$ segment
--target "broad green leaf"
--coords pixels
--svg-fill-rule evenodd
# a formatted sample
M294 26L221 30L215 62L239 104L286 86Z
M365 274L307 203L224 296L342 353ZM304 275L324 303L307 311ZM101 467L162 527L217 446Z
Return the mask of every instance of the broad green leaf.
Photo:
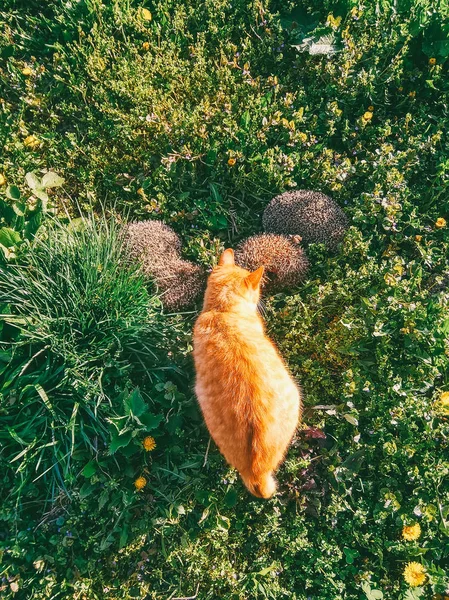
M132 431L128 431L121 435L113 434L111 442L109 448L109 454L113 454L120 448L124 447L128 445L132 438Z
M12 206L13 209L16 215L20 217L23 217L25 213L26 207L25 203L19 202L15 202Z
M165 419L162 415L154 415L150 412L146 412L146 413L142 415L139 417L140 421L144 424L147 430L151 430L157 428L160 423Z
M227 492L224 498L224 503L227 507L231 508L235 506L237 502L237 494L235 490L231 488Z
M48 195L44 190L40 189L36 189L35 191L34 189L34 195L38 198L43 202L43 208L45 211L46 205L46 204L48 201Z
M354 472L357 472L360 468L365 458L364 454L366 450L360 449L348 456L342 464L342 467Z
M41 223L42 219L42 213L43 212L39 211L31 215L25 226L25 238L29 240L33 238L39 227Z
M404 600L418 600L423 597L424 592L424 588L420 587L416 587L418 588L407 590L404 596Z
M63 185L65 180L56 173L55 172L49 171L43 176L42 181L41 183L43 188L49 188L58 187L62 185Z
M20 234L16 231L10 228L2 227L0 230L0 244L6 247L6 248L10 248L16 245L21 242L21 238Z
M101 511L104 506L108 500L109 498L109 490L105 489L104 489L100 495L99 500L99 510Z
M91 462L87 463L82 472L82 475L87 478L89 478L96 473L97 469L97 465L96 461L89 461Z
M380 590L372 589L369 584L368 582L363 582L362 585L362 589L363 591L366 595L367 600L383 600L383 594Z
M358 420L353 416L349 414L344 414L343 417L351 424L355 426L359 425L358 424Z
M89 496L96 489L96 485L95 484L91 484L90 481L86 481L82 486L80 489L79 493L80 499L83 499Z
M25 175L25 179L27 184L34 193L38 190L42 190L42 185L41 181L37 175L33 172L29 172Z
M20 191L18 187L14 185L8 185L5 192L7 197L12 200L16 200L16 201L20 199Z
M139 417L145 413L148 409L148 408L142 397L138 388L135 388L128 397L124 400L124 404L125 412L128 415L132 413L135 416Z

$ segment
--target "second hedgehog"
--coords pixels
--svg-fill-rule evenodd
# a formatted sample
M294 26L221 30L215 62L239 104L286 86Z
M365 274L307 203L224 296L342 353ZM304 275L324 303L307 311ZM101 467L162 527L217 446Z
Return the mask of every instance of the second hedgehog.
M297 190L286 192L272 199L266 208L263 215L263 224L265 231L280 234L292 234L301 236L302 242L305 246L312 243L324 243L329 250L335 251L342 240L348 227L348 220L344 212L333 199L320 192L307 190Z
M140 265L140 270L155 283L159 291L162 304L167 311L177 311L191 307L200 298L206 284L206 274L204 269L200 266L181 258L181 241L179 237L170 227L159 221L148 220L129 224L125 230L125 244L128 260L135 262Z
M299 245L300 239L294 236L287 236L272 234L261 234L250 237L239 244L235 252L235 263L248 270L253 271L263 265L265 269L265 279L263 285L264 289L270 291L277 291L298 285L305 277L309 266L309 262L303 250Z

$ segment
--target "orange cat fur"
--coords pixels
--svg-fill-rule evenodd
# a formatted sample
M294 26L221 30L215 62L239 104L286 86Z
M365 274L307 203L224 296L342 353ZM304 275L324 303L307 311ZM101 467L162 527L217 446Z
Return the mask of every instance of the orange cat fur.
M233 250L227 249L222 255L217 266L209 277L202 311L194 326L194 357L196 373L196 394L209 432L227 461L238 470L247 488L253 495L264 498L270 498L277 489L273 474L283 459L300 417L301 401L300 392L274 345L265 334L263 322L257 311L263 267L251 273L235 265Z

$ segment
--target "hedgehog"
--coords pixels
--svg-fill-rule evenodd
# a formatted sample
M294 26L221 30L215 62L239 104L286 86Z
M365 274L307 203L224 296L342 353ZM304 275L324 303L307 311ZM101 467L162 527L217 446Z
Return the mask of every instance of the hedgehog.
M142 269L145 274L149 275L153 275L153 265L162 265L166 263L168 258L180 257L181 249L181 240L174 230L160 221L147 220L149 221L135 222L128 225L125 230L125 240L128 256L132 260L136 260L142 263Z
M348 226L348 220L344 212L331 198L320 192L304 190L286 192L272 199L266 208L263 215L263 227L266 232L281 234L292 234L301 236L304 246L313 243L324 243L329 250L335 251L343 238Z
M169 311L174 311L189 308L202 296L206 286L206 271L200 266L188 261L180 259L168 261L164 274L159 273L154 279L161 294L160 298L165 309Z
M304 278L309 266L309 262L305 253L299 244L300 240L299 236L288 236L273 234L259 234L248 238L239 244L235 252L235 261L239 266L252 271L263 265L265 269L265 274L262 286L267 291L277 291L298 285Z
M159 221L150 221L130 223L125 230L125 246L127 253L127 259L140 265L141 272L152 279L161 294L161 300L165 309L170 311L185 309L193 305L205 288L206 274L202 267L181 258L181 241L179 237L170 227Z

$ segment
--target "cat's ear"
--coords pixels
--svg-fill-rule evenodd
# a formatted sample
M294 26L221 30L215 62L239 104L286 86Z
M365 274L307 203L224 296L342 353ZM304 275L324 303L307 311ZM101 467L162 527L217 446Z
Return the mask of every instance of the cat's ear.
M264 273L264 266L261 266L255 271L251 273L246 277L245 281L248 286L254 289L258 289L259 286Z
M234 251L230 248L224 251L221 256L218 263L219 266L231 266L235 265L234 256Z

